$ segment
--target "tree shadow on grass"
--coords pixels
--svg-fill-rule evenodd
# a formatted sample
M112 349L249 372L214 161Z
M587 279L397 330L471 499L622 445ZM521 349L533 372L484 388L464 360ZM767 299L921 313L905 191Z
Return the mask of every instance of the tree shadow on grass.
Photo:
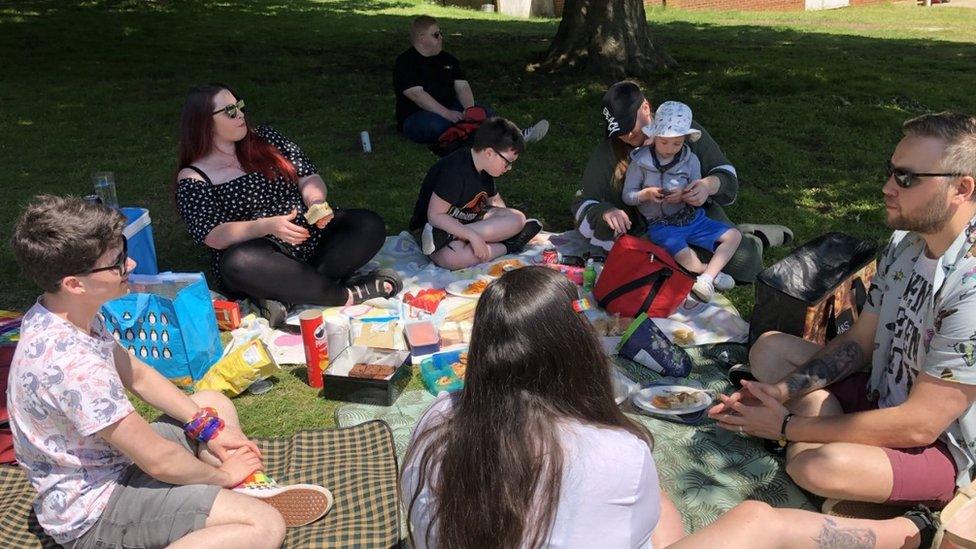
M302 146L324 174L338 203L351 207L367 206L384 216L393 235L404 228L420 182L436 158L399 137L393 125L392 62L408 46L406 35L412 15L376 13L405 2L349 0L330 2L89 2L81 6L51 2L23 2L0 12L0 55L5 61L0 127L7 145L0 148L0 165L11 166L6 187L13 206L0 211L0 240L6 241L20 205L37 192L88 194L91 171L114 169L120 182L119 196L127 203L151 208L160 268L183 271L209 271L206 251L189 239L167 188L175 165L176 131L183 94L194 83L218 80L233 85L247 98L252 122L273 123ZM642 83L654 105L669 99L685 101L720 144L739 172L743 190L728 214L737 222L781 222L795 228L798 243L831 229L863 237L884 238L880 190L883 164L899 136L900 122L922 112L952 109L976 113L976 52L971 44L915 39L886 39L758 26L720 26L684 22L654 23L651 30L682 65ZM579 74L541 74L525 70L544 54L557 25L552 20L514 21L478 18L461 11L440 18L447 35L445 48L461 59L478 99L523 126L545 117L553 124L547 139L524 154L515 170L498 181L506 201L543 220L550 231L572 228L570 204L589 155L601 138L600 99L610 83ZM28 307L36 290L19 276L9 248L0 249L0 275L10 307ZM358 134L366 128L374 136L374 153L358 153Z

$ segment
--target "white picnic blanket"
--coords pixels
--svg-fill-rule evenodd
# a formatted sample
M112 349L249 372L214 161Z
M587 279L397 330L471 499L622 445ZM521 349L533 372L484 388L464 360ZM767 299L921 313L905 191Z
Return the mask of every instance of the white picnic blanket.
M395 270L403 280L404 289L401 295L424 288L446 288L453 282L473 279L487 275L489 268L496 262L508 259L517 259L527 264L539 263L543 250L553 245L564 255L581 255L587 252L595 253L603 251L592 247L576 230L563 233L541 233L519 254L507 255L487 263L456 271L451 271L438 267L428 260L412 236L406 232L388 237L377 256L361 270L366 271L382 267ZM729 341L744 342L748 339L748 326L728 300L717 294L711 303L701 303L690 297L669 319L654 319L669 338L677 328L691 329L695 335L693 345L710 344ZM344 314L354 319L363 317L388 315L399 316L404 312L400 299L372 299L369 303L374 309L370 311L362 307L349 308L339 307L327 309L325 314ZM469 302L469 298L449 296L440 304L432 320L437 324L456 307ZM297 316L300 311L311 307L297 307L287 323L298 326Z

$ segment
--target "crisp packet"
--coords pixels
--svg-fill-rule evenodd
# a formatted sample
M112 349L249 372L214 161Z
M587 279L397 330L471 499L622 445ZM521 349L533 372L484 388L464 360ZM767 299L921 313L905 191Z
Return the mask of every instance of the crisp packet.
M266 346L259 338L256 337L224 357L212 366L206 375L198 381L195 387L195 391L208 390L220 391L231 398L241 393L257 380L267 378L280 371L279 367L271 356Z

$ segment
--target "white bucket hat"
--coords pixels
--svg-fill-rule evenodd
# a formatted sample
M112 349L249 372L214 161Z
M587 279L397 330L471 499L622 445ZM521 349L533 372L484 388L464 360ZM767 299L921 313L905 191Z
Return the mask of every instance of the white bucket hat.
M692 112L689 106L683 103L675 101L668 101L661 104L656 111L653 122L641 129L648 137L679 137L686 136L690 142L695 142L701 137L701 131L691 128Z

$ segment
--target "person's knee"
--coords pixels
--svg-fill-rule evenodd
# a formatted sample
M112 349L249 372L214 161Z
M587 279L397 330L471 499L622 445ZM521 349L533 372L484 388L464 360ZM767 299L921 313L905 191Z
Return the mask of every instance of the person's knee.
M850 483L850 472L856 470L859 464L853 462L853 457L841 447L835 444L826 444L820 447L800 452L788 459L786 465L786 472L797 485L815 494L830 494L842 489Z
M742 237L742 233L735 229L731 229L725 234L726 241L732 245L737 247L741 243Z
M782 379L790 370L783 360L781 351L785 334L774 331L762 333L751 348L749 354L750 371L760 381L766 383L775 383Z
M204 390L195 393L189 397L195 402L202 407L212 407L216 409L220 415L226 415L226 412L233 411L235 408L231 400L222 393L218 391L208 390Z
M734 516L744 522L748 522L766 524L771 524L771 518L775 511L770 505L764 502L753 500L746 500L734 507L728 514Z
M246 522L253 531L254 539L259 541L260 547L278 548L282 545L286 534L286 523L280 512L269 504L256 499L249 502L246 511Z

